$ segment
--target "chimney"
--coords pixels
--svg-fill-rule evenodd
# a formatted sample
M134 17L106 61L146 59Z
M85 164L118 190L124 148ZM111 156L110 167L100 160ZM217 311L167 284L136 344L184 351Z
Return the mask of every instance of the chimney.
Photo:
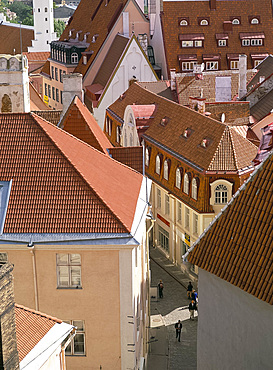
M79 97L82 102L83 102L83 97L82 78L82 74L78 73L73 73L69 74L63 75L63 106L62 117L66 112L71 102L76 95Z
M241 99L247 92L246 85L246 81L247 63L247 56L244 54L240 54L239 57L239 99Z
M170 69L170 74L171 82L170 80L171 84L171 89L172 91L176 90L176 78L175 80L176 70L174 69Z
M212 10L216 10L216 0L209 0L210 8Z
M16 328L15 321L14 298L14 294L13 277L12 273L13 269L13 265L8 262L4 264L0 264L0 340L0 369L10 369L19 370L19 359L17 347Z
M196 111L202 114L205 114L205 103L206 99L205 98L193 97L189 97L189 105L191 109Z
M232 32L233 26L232 28L233 24L232 26L232 21L224 21L223 24L223 28L224 32Z

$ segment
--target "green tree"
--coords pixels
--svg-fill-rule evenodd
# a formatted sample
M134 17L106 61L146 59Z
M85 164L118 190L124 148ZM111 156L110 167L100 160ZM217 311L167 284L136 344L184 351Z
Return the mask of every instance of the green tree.
M16 19L16 23L22 22L22 24L33 25L33 18L32 11L32 7L29 6L20 1L16 1L14 2L8 6L11 11L16 13L17 17Z
M66 26L64 21L59 20L55 20L54 18L54 30L57 34L57 35L59 38L62 34Z

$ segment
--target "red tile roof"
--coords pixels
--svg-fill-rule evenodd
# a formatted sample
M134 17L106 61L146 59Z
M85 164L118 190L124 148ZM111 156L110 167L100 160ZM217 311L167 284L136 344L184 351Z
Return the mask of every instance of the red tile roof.
M29 62L34 62L39 61L39 62L43 61L45 62L50 56L50 52L25 52L22 54L26 55L27 58Z
M245 291L246 292L272 305L273 305L273 276L272 271L273 249L272 237L273 232L273 153L272 151L268 158L263 162L235 195L228 206L218 215L202 237L197 241L193 249L188 256L188 261Z
M34 114L0 114L0 130L1 134L0 153L0 180L5 181L13 180L4 229L4 233L125 233L131 230L142 180L142 176L135 171L123 165Z
M93 116L84 103L76 96L75 96L68 109L60 124L63 129L79 139L85 142L103 153L108 154L107 149L113 146L112 145L107 138L101 129Z
M63 322L62 321L54 317L49 316L40 312L32 310L21 305L15 304L15 314L16 328L17 346L19 357L20 363L24 357L31 351L55 324Z

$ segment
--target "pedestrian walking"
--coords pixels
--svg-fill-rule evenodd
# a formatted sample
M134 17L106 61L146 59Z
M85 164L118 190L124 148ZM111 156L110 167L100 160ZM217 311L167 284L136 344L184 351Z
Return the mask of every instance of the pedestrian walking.
M182 330L182 324L179 319L178 321L175 325L176 333L176 340L177 338L180 343L181 332Z
M187 295L188 299L192 299L191 298L193 287L191 281L190 281L187 288Z
M190 320L194 320L194 311L197 310L196 302L193 300L192 300L189 305L190 319Z
M164 288L162 280L160 280L160 283L159 281L158 286L159 298L163 298L163 290Z
M197 302L198 296L197 292L193 289L192 292L191 296L192 300L195 300L193 301Z

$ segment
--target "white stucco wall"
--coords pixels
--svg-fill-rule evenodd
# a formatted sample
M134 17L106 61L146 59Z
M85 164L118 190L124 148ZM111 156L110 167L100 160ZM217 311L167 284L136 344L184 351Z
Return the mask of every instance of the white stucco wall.
M248 370L273 369L273 353L272 349L273 337L273 306L260 300L227 282L199 268L199 305L197 358L198 370Z
M136 40L133 39L125 55L122 60L120 65L109 85L97 108L94 109L94 115L98 123L102 130L103 130L105 112L106 108L110 106L121 94L129 88L129 81L135 77L138 81L147 82L156 81L157 79L154 73L147 60L144 56L137 43Z

